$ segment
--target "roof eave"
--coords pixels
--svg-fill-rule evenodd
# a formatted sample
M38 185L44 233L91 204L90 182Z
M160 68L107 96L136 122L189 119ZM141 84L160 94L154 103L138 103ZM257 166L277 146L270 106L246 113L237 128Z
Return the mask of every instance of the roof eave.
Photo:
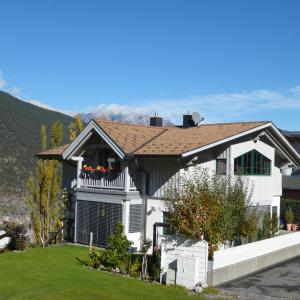
M247 135L252 133L266 128L272 125L271 121L267 123L256 127L234 135L218 141L212 143L195 149L185 152L180 155L183 157L187 157L195 154L202 151L209 149L233 140Z

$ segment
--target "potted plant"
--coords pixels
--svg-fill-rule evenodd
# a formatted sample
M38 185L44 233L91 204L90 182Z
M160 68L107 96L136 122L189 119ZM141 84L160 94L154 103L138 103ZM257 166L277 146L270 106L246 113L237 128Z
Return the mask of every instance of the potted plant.
M292 210L290 206L285 212L285 219L287 226L287 230L290 231L292 230L292 224L294 219L294 215Z
M297 231L299 227L298 224L292 224L292 231Z

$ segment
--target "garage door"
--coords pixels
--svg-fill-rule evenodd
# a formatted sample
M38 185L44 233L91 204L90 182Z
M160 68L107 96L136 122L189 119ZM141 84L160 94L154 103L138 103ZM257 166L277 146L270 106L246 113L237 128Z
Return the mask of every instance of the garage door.
M115 204L99 202L89 201L83 201L79 200L81 201L77 201L77 243L89 244L89 238L90 232L93 232L93 244L98 246L105 247L107 246L108 240L109 237L114 230L115 226L118 221L122 221L122 204Z

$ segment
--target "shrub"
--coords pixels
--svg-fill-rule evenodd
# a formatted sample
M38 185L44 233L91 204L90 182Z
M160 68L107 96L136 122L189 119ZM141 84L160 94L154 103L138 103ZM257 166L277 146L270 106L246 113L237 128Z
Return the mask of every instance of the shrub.
M271 214L269 212L265 212L263 217L263 221L262 234L261 232L262 236L262 239L265 239L270 238L271 220Z
M273 213L272 215L271 222L271 233L273 237L277 231L278 233L278 220L279 222L277 214Z
M287 224L289 224L293 223L294 217L293 211L292 211L291 207L288 207L288 209L286 209L285 213L284 217L285 215L285 220Z
M25 235L26 233L26 229L24 225L22 224L18 224L14 222L4 222L2 226L3 230L7 233L5 234L11 238L10 244L9 242L8 249L11 250L17 250L21 251L25 249L27 246L27 239Z
M88 258L87 263L90 267L97 269L102 268L100 267L104 268L105 264L105 252L103 251L96 251L94 250L88 254Z
M105 260L108 266L112 267L113 268L119 268L121 273L127 273L128 271L129 264L130 260L129 249L131 247L132 243L133 242L129 241L124 233L124 229L123 225L119 222L118 222L112 235L109 237L107 251L106 249L105 256Z
M159 250L155 250L152 256L148 256L148 271L149 275L152 280L159 281L160 279L160 275L162 271L161 266L161 251Z
M140 277L141 273L141 265L143 256L139 254L131 254L130 257L129 271L129 275L135 277Z
M283 198L282 197L280 206L281 216L282 219L285 219L285 216L284 216L287 209L291 208L292 211L294 215L294 222L296 223L300 223L300 199L289 199Z

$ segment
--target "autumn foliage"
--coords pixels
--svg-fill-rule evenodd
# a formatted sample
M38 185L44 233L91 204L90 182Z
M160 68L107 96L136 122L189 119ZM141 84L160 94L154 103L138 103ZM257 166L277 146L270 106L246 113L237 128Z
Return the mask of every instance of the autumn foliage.
M242 177L232 177L216 175L217 174L210 175L207 169L195 169L195 171L191 178L183 177L179 188L172 188L167 191L164 201L166 207L169 213L168 219L174 232L183 234L192 239L205 240L208 242L210 255L212 256L213 252L218 249L221 244L231 243L235 240L248 236L252 236L256 233L258 224L256 210L249 205L251 194L248 183L244 181Z

